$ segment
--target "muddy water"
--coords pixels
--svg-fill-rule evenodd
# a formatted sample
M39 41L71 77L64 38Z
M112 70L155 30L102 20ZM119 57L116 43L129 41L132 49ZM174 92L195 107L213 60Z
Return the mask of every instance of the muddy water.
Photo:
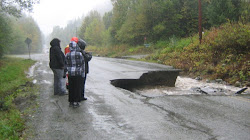
M172 95L172 96L177 95L202 95L225 96L234 96L236 92L242 89L242 88L232 86L223 84L215 83L208 83L204 81L199 81L191 78L178 76L176 80L175 87L171 87L161 86L154 88L151 87L142 89L138 89L134 90L136 92L142 95L149 97L155 97L159 96ZM242 93L243 94L250 94L250 89L248 88L247 90Z
M210 95L233 95L238 91L242 89L242 88L232 86L223 84L215 83L208 83L204 81L199 81L191 78L183 77L178 77L176 83L176 87L177 89L181 89L183 91L187 90L194 91L195 88L200 88L207 92ZM247 90L247 91L242 94L249 94L249 90ZM192 94L192 92L188 92L185 94ZM193 94L195 94L194 92Z

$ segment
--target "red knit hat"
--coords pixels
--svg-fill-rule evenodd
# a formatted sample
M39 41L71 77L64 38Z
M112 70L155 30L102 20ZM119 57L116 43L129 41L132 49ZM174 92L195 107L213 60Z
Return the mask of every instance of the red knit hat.
M72 36L71 41L75 41L74 42L78 43L78 38L77 37L73 37Z

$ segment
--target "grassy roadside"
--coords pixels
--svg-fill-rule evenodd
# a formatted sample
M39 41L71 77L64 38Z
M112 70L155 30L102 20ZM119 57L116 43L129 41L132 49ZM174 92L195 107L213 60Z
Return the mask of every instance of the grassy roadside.
M28 71L29 67L33 65L36 61L26 59L14 58L5 57L0 60L0 139L7 139L11 140L22 139L26 136L23 134L23 130L25 130L25 121L28 117L28 115L32 113L32 107L36 106L35 100L37 96L37 87L32 83L30 79L26 77L25 71Z

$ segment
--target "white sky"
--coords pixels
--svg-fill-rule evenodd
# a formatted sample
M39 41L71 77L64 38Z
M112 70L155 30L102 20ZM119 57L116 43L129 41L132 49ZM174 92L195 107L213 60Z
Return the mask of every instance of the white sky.
M69 20L73 20L81 17L84 15L86 16L88 12L101 5L110 5L110 0L40 0L40 4L38 4L34 5L33 12L31 15L38 24L42 32L46 35L47 35L52 32L53 27L56 26L65 27L67 24Z

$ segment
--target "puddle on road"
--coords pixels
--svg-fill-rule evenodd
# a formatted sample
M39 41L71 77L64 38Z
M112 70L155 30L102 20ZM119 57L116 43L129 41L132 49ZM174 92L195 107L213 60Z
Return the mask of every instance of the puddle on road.
M53 72L51 71L41 70L37 70L37 72L45 74L53 74Z
M184 77L178 77L176 81L176 89L181 90L179 91L185 92L179 95L193 94L208 95L235 95L235 93L243 89L243 88L236 87L228 85L217 83L208 83L204 81L201 81L190 78ZM241 94L250 94L250 93L249 89L243 90Z
M27 77L29 77L29 78L34 76L34 73L35 69L39 64L39 62L36 63L32 66L30 67L28 72L27 73Z
M37 80L35 78L32 82L34 83L32 84L36 84L37 82Z
M45 80L43 80L42 83L46 84L50 84L48 85L52 84L52 82Z

